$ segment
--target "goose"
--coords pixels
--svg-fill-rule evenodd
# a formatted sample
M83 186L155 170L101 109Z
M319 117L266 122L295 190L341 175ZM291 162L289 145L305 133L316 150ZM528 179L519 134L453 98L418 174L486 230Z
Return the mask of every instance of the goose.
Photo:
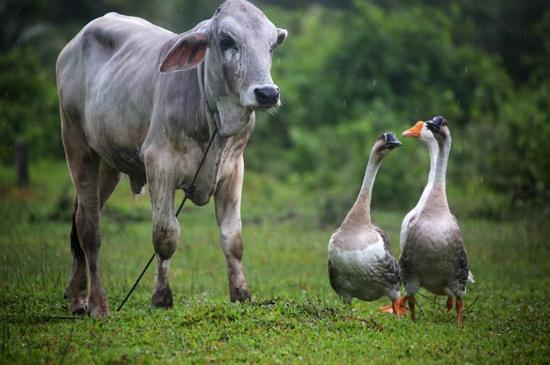
M412 218L415 217L416 213L423 205L429 193L435 177L436 166L439 149L437 142L434 135L425 128L424 132L419 134L418 138L424 142L428 148L430 165L427 182L424 188L420 198L415 207L407 213L402 222L400 233L400 252L403 252L404 246L406 239L407 227ZM393 313L393 305L389 305L387 306L383 306L379 308L380 311L389 313ZM423 121L418 121L414 126L419 130L425 127ZM402 297L398 302L400 306L404 306L408 298L409 297Z
M456 306L456 326L462 326L463 298L466 292L466 281L474 282L473 276L468 268L467 254L462 234L457 220L450 211L446 193L446 170L452 142L448 121L439 115L426 122L419 121L411 128L403 132L403 136L420 139L427 145L430 153L430 171L427 184L417 205L406 215L402 225L400 246L401 250L400 264L405 292L405 296L400 299L397 305L403 305L408 302L412 319L416 321L415 304L415 294L422 287L434 294L447 296L447 312Z
M370 208L373 184L377 173L383 159L391 150L402 145L392 132L388 132L381 135L374 144L371 151L360 192L353 206L338 229L334 232L329 241L328 248L328 268L330 284L336 293L341 296L345 304L350 304L353 298L368 301L373 301L385 295L392 299L392 310L394 314L401 315L407 313L404 304L398 307L399 292L401 281L400 269L397 260L391 255L389 240L383 230L373 224L371 220Z

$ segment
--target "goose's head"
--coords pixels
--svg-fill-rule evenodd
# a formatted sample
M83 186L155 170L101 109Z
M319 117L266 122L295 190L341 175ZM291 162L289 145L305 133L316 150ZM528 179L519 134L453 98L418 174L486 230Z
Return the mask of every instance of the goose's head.
M431 131L438 142L442 144L451 140L451 136L450 131L447 120L441 116L435 116L430 120L426 122L427 129Z
M386 132L381 135L376 141L372 150L377 154L384 156L397 147L401 146L401 142L397 138L394 133L390 132Z
M436 116L431 119L425 122L423 121L419 121L412 127L402 133L402 135L406 137L417 138L421 140L426 143L430 143L434 141L434 140L440 143L443 143L450 140L450 131L448 127L448 123L446 119L441 116Z

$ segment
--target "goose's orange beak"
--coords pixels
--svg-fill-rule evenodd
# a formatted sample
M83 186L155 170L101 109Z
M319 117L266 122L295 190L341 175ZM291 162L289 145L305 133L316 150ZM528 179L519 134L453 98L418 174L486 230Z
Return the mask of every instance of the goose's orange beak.
M422 121L418 121L415 125L402 133L402 135L406 137L419 138L421 134L422 129L424 125L424 122Z

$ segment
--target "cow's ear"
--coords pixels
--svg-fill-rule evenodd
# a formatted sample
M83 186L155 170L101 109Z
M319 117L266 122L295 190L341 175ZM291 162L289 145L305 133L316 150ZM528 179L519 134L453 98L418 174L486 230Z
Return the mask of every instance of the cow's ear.
M206 34L201 32L196 32L183 35L168 52L162 61L160 67L161 72L183 71L192 69L198 66L203 61L208 45L208 38Z
M288 34L287 30L281 28L277 28L277 34L278 32L277 39L277 44L279 45L283 43L283 42L286 38Z

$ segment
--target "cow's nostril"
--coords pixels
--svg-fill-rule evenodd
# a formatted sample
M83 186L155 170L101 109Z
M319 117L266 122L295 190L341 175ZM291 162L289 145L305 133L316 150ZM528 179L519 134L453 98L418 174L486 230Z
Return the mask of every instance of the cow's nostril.
M261 87L254 89L254 92L257 100L260 105L274 105L278 102L280 93L279 88L275 87L267 86L269 87Z

